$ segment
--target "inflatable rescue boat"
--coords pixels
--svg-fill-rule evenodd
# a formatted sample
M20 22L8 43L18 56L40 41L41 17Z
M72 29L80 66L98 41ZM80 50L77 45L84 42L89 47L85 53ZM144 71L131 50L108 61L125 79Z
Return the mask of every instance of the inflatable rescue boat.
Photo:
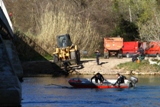
M131 77L130 80L125 80L125 82L121 84L120 83L120 87L117 86L119 85L112 85L118 80L114 79L108 79L103 82L103 84L99 83L101 82L99 80L98 83L95 83L95 82L94 78L91 83L91 79L83 78L73 78L69 79L68 83L72 86L76 88L98 88L103 89L108 88L126 88L135 87L135 86L138 81L138 79L134 77Z

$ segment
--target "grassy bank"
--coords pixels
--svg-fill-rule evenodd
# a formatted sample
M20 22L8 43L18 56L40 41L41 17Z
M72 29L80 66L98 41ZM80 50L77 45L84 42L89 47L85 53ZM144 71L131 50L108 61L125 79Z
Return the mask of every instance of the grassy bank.
M150 61L146 60L143 60L143 61L139 63L133 62L128 62L119 64L116 68L119 69L123 69L127 71L132 71L130 70L141 72L160 72L160 66L156 64L153 64L153 65L148 62Z

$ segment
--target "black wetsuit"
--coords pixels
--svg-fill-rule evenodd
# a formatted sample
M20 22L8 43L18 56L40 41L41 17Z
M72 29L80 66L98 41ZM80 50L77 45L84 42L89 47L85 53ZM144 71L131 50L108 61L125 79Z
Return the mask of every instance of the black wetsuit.
M118 87L120 87L120 84L125 82L123 81L128 78L124 77L126 76L120 75L117 80L115 84L114 85L118 84Z
M95 81L97 84L99 79L102 84L104 80L104 77L99 73L98 73L91 78L91 83L93 78L94 79L95 77Z

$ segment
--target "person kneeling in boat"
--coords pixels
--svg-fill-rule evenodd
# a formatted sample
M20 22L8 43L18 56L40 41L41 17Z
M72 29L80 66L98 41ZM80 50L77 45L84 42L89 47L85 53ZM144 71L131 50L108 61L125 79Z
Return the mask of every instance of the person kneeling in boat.
M96 73L91 79L91 83L93 78L94 79L95 77L95 82L98 83L98 79L102 85L104 80L105 80L102 74L98 73Z
M116 76L118 77L117 81L113 84L115 86L117 83L119 88L120 86L120 84L124 83L124 80L128 78L124 77L126 76L120 75L118 72Z

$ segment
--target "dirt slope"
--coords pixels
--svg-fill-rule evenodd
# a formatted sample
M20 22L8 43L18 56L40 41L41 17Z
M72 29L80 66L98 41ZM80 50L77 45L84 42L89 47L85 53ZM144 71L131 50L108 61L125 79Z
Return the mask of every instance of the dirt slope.
M99 72L103 74L114 74L118 72L126 73L126 71L124 71L113 69L115 66L121 63L123 63L131 61L131 58L124 58L120 59L116 58L113 57L113 58L106 59L100 58L100 61L101 65L97 65L95 59L91 58L93 59L84 59L80 60L82 61L82 69L81 67L76 69L77 72L81 74L93 74L97 72Z

